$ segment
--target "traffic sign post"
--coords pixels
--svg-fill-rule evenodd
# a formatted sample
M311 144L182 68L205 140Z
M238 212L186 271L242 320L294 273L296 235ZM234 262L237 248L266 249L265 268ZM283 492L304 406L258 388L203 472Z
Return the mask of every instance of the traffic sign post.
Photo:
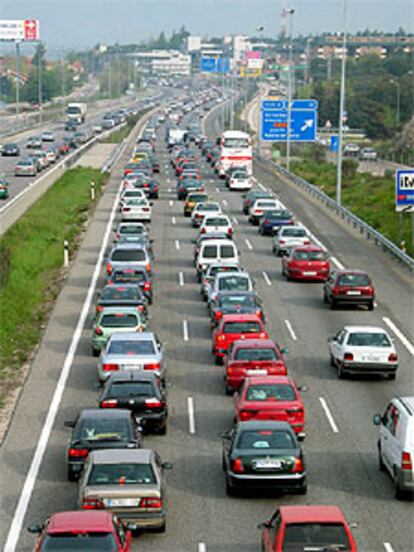
M330 151L333 152L338 152L339 146L339 139L338 135L331 135L330 140Z
M409 169L407 170L398 170L396 173L396 212L414 212L414 169Z
M318 102L311 99L309 100L293 100L291 104L290 115L290 141L301 142L312 142L316 141L317 124L318 110ZM288 137L288 102L285 100L262 100L262 107L261 139L264 141L287 141Z
M224 74L229 72L230 68L230 58L222 58L204 57L200 58L200 71L204 73L219 73Z

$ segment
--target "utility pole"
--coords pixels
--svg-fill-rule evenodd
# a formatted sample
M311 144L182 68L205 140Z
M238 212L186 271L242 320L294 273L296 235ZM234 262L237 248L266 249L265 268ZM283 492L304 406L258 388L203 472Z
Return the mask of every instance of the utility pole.
M295 12L295 8L287 8L286 13L290 16L289 21L289 62L288 85L288 101L287 124L287 136L286 159L286 167L289 172L290 169L290 157L291 135L291 114L292 92L292 65L293 55L292 48L293 20L293 16Z
M20 42L16 40L16 128L20 127L19 126L20 106Z
M41 42L39 42L38 45L38 92L39 114L39 120L41 125L43 122L43 102L42 81L42 75L43 71L42 62L40 54L41 50Z
M343 0L343 29L342 52L341 77L340 90L339 122L338 125L339 130L338 141L337 168L336 195L336 200L339 206L341 205L342 187L342 169L343 147L343 119L345 104L345 88L346 68L347 46L347 0Z

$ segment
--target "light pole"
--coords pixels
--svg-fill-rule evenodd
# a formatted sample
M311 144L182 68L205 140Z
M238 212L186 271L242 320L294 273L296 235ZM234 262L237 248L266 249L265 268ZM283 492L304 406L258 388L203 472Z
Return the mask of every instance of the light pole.
M43 121L43 103L42 98L43 94L42 89L42 74L43 70L41 57L40 52L41 54L41 47L42 43L40 41L38 44L38 92L39 114L39 120L42 125Z
M292 61L293 57L292 50L293 20L293 16L295 12L295 8L289 8L284 11L285 15L289 15L289 58L288 65L289 63L288 82L288 89L287 124L287 136L286 159L286 167L289 172L290 169L290 157L291 135L290 129L291 125L291 114L292 92Z
M396 79L390 79L389 82L396 85L397 94L396 101L396 121L398 127L400 123L400 107L401 89L400 82Z
M343 14L342 27L343 25L342 56L341 72L340 93L339 118L338 129L339 127L338 144L337 167L336 196L337 205L341 205L342 181L342 169L343 147L343 117L345 105L345 88L346 68L347 46L347 8L348 0L342 0Z
M20 127L19 126L20 106L20 43L17 39L16 43L16 91L15 89L16 95L16 128Z

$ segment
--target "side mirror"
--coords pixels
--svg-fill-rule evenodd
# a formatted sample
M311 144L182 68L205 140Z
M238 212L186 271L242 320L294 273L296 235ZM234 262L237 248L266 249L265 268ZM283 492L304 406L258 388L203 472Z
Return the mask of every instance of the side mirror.
M42 532L44 527L44 526L39 524L35 524L28 527L27 530L28 532L34 534L38 534Z
M283 354L288 354L289 352L289 348L283 348L279 351Z
M219 437L223 439L229 439L230 437L229 432L225 431L223 431L219 433Z
M258 529L271 528L272 525L270 520L263 522L258 524L257 527Z
M308 389L306 385L301 385L303 386L298 386L298 390L302 392L306 392Z
M166 470L170 470L173 469L173 464L169 462L164 462L162 465L162 469Z
M75 426L75 421L66 420L64 423L64 426L70 428L74 428Z
M348 522L348 524L350 528L351 529L355 529L359 527L357 523L355 522Z
M173 387L173 383L169 381L167 382L162 383L163 390L164 389L169 389Z
M373 424L379 426L382 424L382 418L380 414L375 414L373 417Z
M302 432L301 432L297 434L297 437L298 441L303 442L306 436L306 433Z

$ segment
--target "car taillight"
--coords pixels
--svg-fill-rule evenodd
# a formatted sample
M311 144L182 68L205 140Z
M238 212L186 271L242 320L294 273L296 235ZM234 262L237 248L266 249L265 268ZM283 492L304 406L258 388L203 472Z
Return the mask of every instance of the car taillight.
M310 245L311 242L308 240L304 240L303 244L304 242L304 245Z
M263 312L261 310L257 310L259 311L256 311L256 315L261 318L263 318Z
M100 327L96 327L95 330L95 334L98 335L103 335L103 331Z
M295 473L302 472L304 471L304 467L303 462L301 458L295 458L294 460L294 464L292 468L292 472Z
M388 358L388 361L391 362L397 362L398 360L398 355L395 353L391 353Z
M215 312L214 317L215 320L219 320L223 315L222 311L219 310Z
M68 452L68 456L71 458L84 458L88 456L88 450L86 449L84 449L70 448Z
M206 228L202 228L201 230L201 234L205 234L206 232Z
M160 363L149 363L144 365L144 370L159 370L161 366Z
M144 312L145 308L143 305L139 305L138 307L137 305L137 310L141 312Z
M84 497L82 503L82 509L86 510L97 509L103 509L104 507L103 501L101 499L90 497Z
M108 363L104 363L102 368L104 372L105 371L115 371L119 370L119 368L118 364Z
M226 337L224 334L220 334L219 336L218 334L217 341L223 341L227 338Z
M151 273L151 268L152 268L150 263L148 263L145 265L145 269L146 269L148 273Z
M412 470L412 464L411 455L410 453L406 451L402 451L401 460L401 468L404 470Z
M140 506L142 508L152 508L161 509L163 505L163 502L161 498L155 497L147 497L141 499Z
M267 336L265 332L261 332L259 336L259 337L263 339L267 338Z
M106 266L106 271L109 276L112 272L112 265L109 263L107 263Z
M148 398L150 399L145 399L145 403L146 407L151 408L160 408L162 405L161 401L160 401L156 398Z
M289 415L293 416L296 419L303 419L304 417L304 413L303 409L296 407L298 408L294 408L286 409L286 413Z
M144 291L150 291L151 289L151 283L149 282L145 282L143 288Z
M231 228L229 228L227 233L229 234L227 235L232 235L233 233L233 229Z
M280 239L279 242L279 244L284 244L287 242L284 240Z
M354 359L354 355L351 353L345 353L344 356L344 360L349 361L353 361Z
M116 399L107 399L109 400L104 400L100 403L100 407L103 408L116 408L118 405L118 400Z
M99 305L96 307L96 312L102 312L103 310L103 306Z
M131 209L127 207L123 207L123 212L129 212L130 210Z
M242 459L238 458L234 460L232 464L232 471L235 473L243 473L245 470L243 464Z
M254 411L241 411L239 415L240 419L240 421L246 421L251 419L255 416L256 412Z

